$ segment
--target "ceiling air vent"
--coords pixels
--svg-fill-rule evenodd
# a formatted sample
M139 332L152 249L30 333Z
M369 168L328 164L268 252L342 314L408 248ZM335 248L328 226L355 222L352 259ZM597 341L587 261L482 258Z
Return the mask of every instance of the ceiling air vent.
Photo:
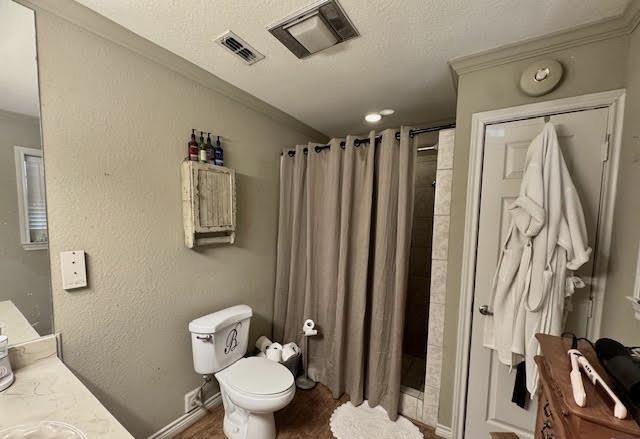
M249 45L241 38L231 31L227 31L215 40L228 50L243 60L247 64L251 65L265 58L265 56Z
M305 8L290 15L268 27L268 31L274 36L294 54L299 58L303 58L360 35L340 5L336 0L319 0Z

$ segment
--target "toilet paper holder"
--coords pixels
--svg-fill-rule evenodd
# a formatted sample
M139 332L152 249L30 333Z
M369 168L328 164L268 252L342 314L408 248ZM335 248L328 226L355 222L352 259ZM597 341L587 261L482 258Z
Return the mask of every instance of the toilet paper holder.
M308 377L308 350L309 346L308 339L310 336L314 336L318 334L318 330L315 327L315 323L312 319L308 319L304 322L302 330L304 337L303 365L304 374L296 379L296 383L297 387L301 389L306 390L312 389L316 385L315 381Z
M318 331L315 328L315 322L310 319L306 319L304 323L302 329L303 333L306 337L311 336L317 335Z

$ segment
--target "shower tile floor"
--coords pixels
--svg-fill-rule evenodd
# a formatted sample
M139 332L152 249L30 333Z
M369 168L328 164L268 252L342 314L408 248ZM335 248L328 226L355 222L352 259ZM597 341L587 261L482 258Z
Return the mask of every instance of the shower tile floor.
M426 370L426 358L420 358L407 354L403 354L402 363L402 369L401 384L404 386L415 389L421 392L424 390Z
M338 400L333 399L331 393L325 386L318 384L314 389L305 391L297 390L294 399L290 405L275 414L278 431L277 439L330 439L334 437L330 430L329 424L330 418L335 409L349 399L344 397ZM210 413L175 437L179 439L226 439L222 429L224 413L222 405L211 409ZM413 421L423 434L425 439L442 439L435 435L433 429L423 424Z

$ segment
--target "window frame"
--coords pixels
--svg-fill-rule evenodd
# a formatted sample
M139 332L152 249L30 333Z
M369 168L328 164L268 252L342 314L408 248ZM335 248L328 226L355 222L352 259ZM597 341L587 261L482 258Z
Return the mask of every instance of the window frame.
M18 146L14 146L14 153L16 178L18 209L20 232L20 241L24 250L48 250L48 239L44 242L35 242L31 241L31 237L28 220L28 206L27 193L25 190L27 186L27 177L24 166L25 160L25 156L34 156L43 157L43 153L41 149ZM45 206L46 204L46 193L45 195ZM44 172L42 177L44 180Z

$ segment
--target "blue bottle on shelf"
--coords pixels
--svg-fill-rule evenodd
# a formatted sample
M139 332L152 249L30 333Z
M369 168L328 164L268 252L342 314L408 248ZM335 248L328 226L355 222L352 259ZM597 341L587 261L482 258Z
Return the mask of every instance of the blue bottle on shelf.
M213 151L214 155L214 164L219 166L223 166L224 165L223 154L223 150L221 146L220 137L221 136L217 136L216 144Z

